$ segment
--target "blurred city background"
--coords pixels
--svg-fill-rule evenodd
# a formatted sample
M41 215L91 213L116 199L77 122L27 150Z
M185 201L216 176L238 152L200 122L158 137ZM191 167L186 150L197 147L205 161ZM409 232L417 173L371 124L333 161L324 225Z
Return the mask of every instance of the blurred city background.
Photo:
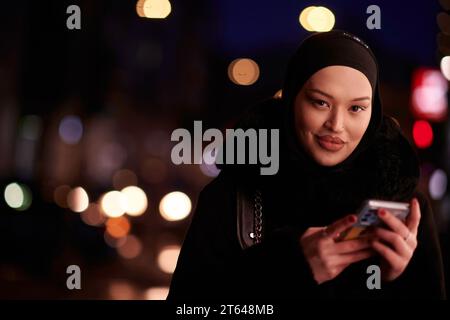
M438 227L447 272L449 271L450 245L449 241L450 197L447 184L450 167L450 130L448 114L448 82L450 72L450 1L309 1L229 0L211 1L149 0L9 1L1 4L0 17L0 299L165 299L179 252L201 189L219 173L212 165L174 165L170 159L172 131L177 128L192 129L194 120L202 120L204 128L225 128L231 126L245 109L263 99L279 94L288 58L310 32L343 29L358 35L370 45L377 56L381 67L381 90L385 112L396 118L420 154L422 173L420 188L430 197ZM77 264L81 270L81 290L68 290L66 268ZM378 5L381 29L368 29L366 20L377 11L366 11L373 4ZM80 29L67 27L74 24L76 10L67 11L72 4L80 9Z

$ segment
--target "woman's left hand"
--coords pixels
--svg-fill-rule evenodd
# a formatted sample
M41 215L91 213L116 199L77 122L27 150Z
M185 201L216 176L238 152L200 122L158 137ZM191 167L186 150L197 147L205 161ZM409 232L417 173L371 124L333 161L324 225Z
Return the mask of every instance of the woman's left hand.
M404 223L388 211L381 209L378 213L378 217L391 229L381 228L375 228L374 233L374 239L372 243L372 248L382 256L381 269L382 279L386 281L393 281L403 273L410 261L417 246L417 238L418 228L421 216L419 203L415 197L410 203L411 211Z

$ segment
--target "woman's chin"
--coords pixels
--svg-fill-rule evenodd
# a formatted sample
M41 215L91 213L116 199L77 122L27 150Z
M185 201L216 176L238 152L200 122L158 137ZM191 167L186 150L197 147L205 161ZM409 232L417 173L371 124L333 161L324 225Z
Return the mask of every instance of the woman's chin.
M337 165L346 159L341 156L336 154L337 155L331 155L319 153L317 153L312 155L314 159L319 165L327 167L331 167Z

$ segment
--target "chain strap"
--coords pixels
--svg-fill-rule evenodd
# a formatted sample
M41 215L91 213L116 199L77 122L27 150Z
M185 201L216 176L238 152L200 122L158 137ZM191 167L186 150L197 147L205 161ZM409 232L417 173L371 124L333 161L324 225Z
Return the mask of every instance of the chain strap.
M255 229L255 243L260 243L262 238L263 221L262 212L262 195L260 190L256 190L255 192L254 203L254 209Z

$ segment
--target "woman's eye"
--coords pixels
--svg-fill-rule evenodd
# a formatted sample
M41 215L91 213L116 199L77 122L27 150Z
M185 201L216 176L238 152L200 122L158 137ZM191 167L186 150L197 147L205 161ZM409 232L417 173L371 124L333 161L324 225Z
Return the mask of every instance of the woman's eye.
M361 112L359 111L364 111L365 109L366 108L356 105L355 105L351 107L352 111L356 113Z
M323 107L328 105L327 102L326 102L322 100L313 100L313 103L318 106Z

